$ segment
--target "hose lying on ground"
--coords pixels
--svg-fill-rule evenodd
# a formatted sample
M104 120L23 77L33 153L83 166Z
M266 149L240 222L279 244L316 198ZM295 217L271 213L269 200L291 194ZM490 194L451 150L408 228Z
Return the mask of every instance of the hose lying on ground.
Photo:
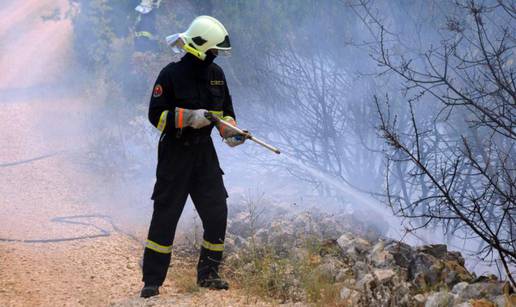
M124 235L133 240L143 245L143 243L134 235L122 230L122 229L115 225L111 216L107 215L95 214L90 215L78 215L58 217L52 218L51 221L52 222L81 225L93 227L98 230L98 233L93 235L88 235L69 237L59 238L37 239L20 239L0 238L0 242L9 242L32 243L53 243L60 242L73 241L87 239L92 239L102 237L106 237L111 235L111 231L100 227L91 222L77 221L79 219L84 219L97 218L102 219L106 221L112 226L113 230Z
M48 158L55 156L59 154L63 153L63 151L59 151L54 153L43 155L29 159L21 160L13 162L6 163L0 164L0 168L7 167L15 166L18 165L32 162Z
M92 223L76 221L73 221L79 219L98 218L103 219L109 223L116 232L120 233L141 244L143 244L137 237L124 231L115 225L111 216L108 215L92 214L90 215L80 215L57 217L51 219L51 222L55 222L88 226L95 228L100 232L94 235L89 235L51 239L30 239L26 240L18 239L0 238L0 242L10 242L33 243L50 243L90 239L110 236L111 232ZM21 160L13 162L0 164L0 168L9 167L28 163L52 157L65 152L63 151L59 151L52 153L43 155L29 159Z

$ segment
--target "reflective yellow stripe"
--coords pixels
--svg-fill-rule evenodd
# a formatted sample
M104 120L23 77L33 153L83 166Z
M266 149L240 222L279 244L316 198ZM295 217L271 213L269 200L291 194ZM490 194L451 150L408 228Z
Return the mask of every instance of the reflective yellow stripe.
M235 121L233 117L229 116L225 116L221 118L223 119L223 120L228 122Z
M200 59L204 61L205 57L206 59L206 54L186 44L184 44L182 48L187 52L190 53Z
M172 245L168 246L161 245L155 242L148 239L145 247L150 249L159 253L168 254L170 254L172 251Z
M222 118L223 116L223 111L210 111L212 110L208 111L219 118Z
M154 38L153 37L153 36L150 32L146 31L137 31L136 33L135 31L135 36L138 37L144 37L150 39Z
M206 249L213 251L219 251L219 252L224 250L224 244L214 244L209 242L205 240L203 240L202 247L204 247Z
M165 129L167 121L168 112L170 111L166 110L164 111L163 111L160 117L157 127L162 133L164 129Z

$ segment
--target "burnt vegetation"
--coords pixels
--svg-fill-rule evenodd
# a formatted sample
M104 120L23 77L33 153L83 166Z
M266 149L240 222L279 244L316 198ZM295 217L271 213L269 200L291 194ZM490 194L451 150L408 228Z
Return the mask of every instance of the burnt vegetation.
M390 148L386 153L388 158L387 185L389 203L396 214L410 220L407 231L440 225L448 235L478 242L478 247L471 251L487 261L497 261L515 286L514 269L516 262L516 154L515 150L516 126L516 83L514 22L516 11L514 5L501 1L490 4L478 1L463 1L454 3L463 15L448 18L440 43L412 57L410 53L395 52L396 39L392 37L381 23L377 23L380 32L377 51L373 56L378 65L385 69L384 74L394 74L401 78L409 115L402 119L392 107L389 96L378 96L374 97L379 119L378 131ZM401 166L406 172L399 172Z

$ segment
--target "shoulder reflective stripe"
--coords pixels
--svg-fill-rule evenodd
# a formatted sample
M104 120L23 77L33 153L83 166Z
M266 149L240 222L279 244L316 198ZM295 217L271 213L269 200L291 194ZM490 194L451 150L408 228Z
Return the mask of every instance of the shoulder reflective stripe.
M219 244L214 244L209 242L205 240L203 240L202 247L204 247L206 249L213 251L223 251L224 249L224 245L223 243Z
M170 111L166 110L162 112L157 126L157 129L163 132L166 126L168 114L168 112Z
M146 245L145 247L150 249L159 253L168 254L170 254L172 251L172 245L168 246L161 245L153 241L149 240L147 240Z

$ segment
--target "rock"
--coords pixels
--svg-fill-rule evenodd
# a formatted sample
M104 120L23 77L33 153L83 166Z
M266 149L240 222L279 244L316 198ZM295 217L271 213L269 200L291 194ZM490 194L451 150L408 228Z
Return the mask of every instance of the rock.
M446 257L447 260L456 261L462 266L466 265L465 264L465 260L462 256L460 252L453 251L449 251Z
M385 245L384 241L379 241L373 248L368 258L376 267L389 267L393 265L395 263L393 255L387 251L383 250Z
M424 253L418 253L414 258L409 267L409 276L413 281L416 286L421 289L427 289L429 286L437 284L440 274L441 267L437 265L439 265L439 261L434 257L428 254Z
M392 255L396 265L403 267L408 269L411 263L414 252L413 248L407 244L397 241L390 241L385 244L384 250L388 252Z
M469 284L466 282L459 282L461 283L457 283L452 289L452 293L459 295L460 295Z
M474 277L461 265L455 260L442 260L437 258L429 253L419 252L414 257L409 266L409 276L413 281L415 285L424 290L438 286L445 285L451 288L456 284L463 281L470 282ZM434 254L438 254L443 252L441 248L431 252Z
M425 302L426 302L427 298L425 295L421 294L418 294L413 297L414 305L418 307L420 306L424 306Z
M369 274L365 274L357 283L357 286L361 288L368 289L375 288L375 279L373 275L368 273Z
M418 247L417 250L419 252L425 253L433 256L438 259L443 259L447 256L448 252L447 251L447 246L443 244L434 244L430 245L426 245Z
M354 242L355 246L355 247L360 253L364 253L368 251L370 249L371 245L372 244L368 241L364 239L360 238L355 238Z
M487 282L494 282L498 281L498 279L495 275L491 274L487 274L489 275L484 275L478 276L478 277L474 279L472 283Z
M342 250L347 250L352 243L353 239L353 236L350 234L342 234L337 240L337 242L339 246Z
M344 300L348 299L348 297L350 297L352 291L355 291L348 288L344 287L340 290L340 298Z
M359 305L360 298L360 294L358 291L344 287L343 287L340 292L340 297L344 302L345 300L346 305L352 306L356 306Z
M458 293L458 295L462 301L466 301L471 299L492 298L503 294L503 283L495 282L483 282L479 283L468 284L462 291Z
M494 298L492 300L496 307L503 307L512 306L516 306L516 295L512 295L512 299L511 296L499 295L501 296L497 296Z
M374 275L378 280L381 284L386 283L392 280L395 275L395 272L391 269L378 269L374 270Z
M497 307L505 307L506 305L511 306L511 305L506 304L506 300L504 296L498 296L493 299L494 306L495 305Z
M351 269L349 268L345 268L343 269L342 269L338 272L336 277L335 280L337 282L343 282L353 277L353 273Z
M360 255L365 254L371 245L368 241L358 237L354 237L353 235L349 234L342 234L337 241L339 247L343 250L344 254L352 259L358 259Z
M397 280L397 274L393 279L393 283L388 285L393 299L391 306L414 306L413 302L413 298L414 294L411 291L412 285L409 283ZM424 306L424 304L420 304L420 306Z
M354 288L352 287L356 287L357 282L355 278L350 278L345 280L344 279L343 286Z
M442 291L430 294L426 301L425 306L426 307L452 307L454 304L455 299L455 295L451 293Z
M456 260L445 260L444 263L444 268L442 272L442 280L447 286L451 288L456 284L460 282L469 282L473 280L473 276L464 266L459 264Z
M366 263L361 261L358 261L353 265L352 269L355 277L360 280L361 279L365 276L364 275L368 273L369 269Z
M496 307L496 306L493 302L483 299L479 299L481 300L472 300L468 302L472 307Z

